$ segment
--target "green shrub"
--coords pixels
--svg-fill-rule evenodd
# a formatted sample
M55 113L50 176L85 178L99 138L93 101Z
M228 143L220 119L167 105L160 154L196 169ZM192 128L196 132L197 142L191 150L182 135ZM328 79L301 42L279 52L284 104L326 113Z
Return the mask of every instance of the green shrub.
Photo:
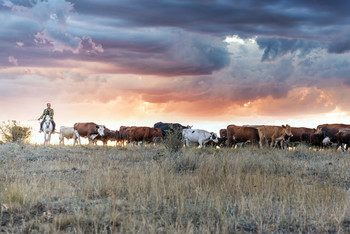
M166 136L163 141L165 148L172 152L177 152L183 147L182 136L182 130L178 129L173 129L172 125L171 128L170 126L171 130L167 130L166 133L167 133Z
M21 126L20 122L18 122L14 120L5 122L3 121L0 127L0 135L2 139L4 142L21 143L25 143L29 141L31 134L31 128L29 127Z

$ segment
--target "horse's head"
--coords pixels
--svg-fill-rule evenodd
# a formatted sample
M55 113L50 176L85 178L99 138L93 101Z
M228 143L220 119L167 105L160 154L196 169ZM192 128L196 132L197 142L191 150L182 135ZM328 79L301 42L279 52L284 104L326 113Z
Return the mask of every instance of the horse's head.
M50 129L51 120L50 116L46 115L45 120L43 126L44 129Z

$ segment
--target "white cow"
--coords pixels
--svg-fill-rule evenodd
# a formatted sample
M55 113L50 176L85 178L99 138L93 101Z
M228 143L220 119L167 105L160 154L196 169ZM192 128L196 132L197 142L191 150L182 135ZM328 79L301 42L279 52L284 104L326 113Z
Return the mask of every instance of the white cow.
M78 133L73 127L61 126L60 129L59 143L60 145L63 144L64 146L64 138L70 139L74 139L74 146L76 143L77 139L79 139L79 135Z
M216 134L212 132L204 131L206 130L194 129L183 129L182 134L183 140L186 144L187 148L189 146L190 142L194 142L199 143L200 148L202 148L207 143L211 140L216 143L218 143L218 138Z

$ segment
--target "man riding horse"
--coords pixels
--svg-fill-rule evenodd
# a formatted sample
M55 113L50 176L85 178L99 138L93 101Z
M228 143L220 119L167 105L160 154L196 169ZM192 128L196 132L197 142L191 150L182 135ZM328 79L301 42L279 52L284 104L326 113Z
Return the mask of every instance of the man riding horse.
M48 108L44 109L43 113L38 119L38 120L43 119L43 121L41 121L40 126L40 131L41 133L43 129L42 129L44 121L45 121L45 118L48 114L51 120L51 122L53 126L52 134L55 130L55 125L56 125L53 119L54 114L54 110L51 108L51 104L49 103L47 103L47 107Z

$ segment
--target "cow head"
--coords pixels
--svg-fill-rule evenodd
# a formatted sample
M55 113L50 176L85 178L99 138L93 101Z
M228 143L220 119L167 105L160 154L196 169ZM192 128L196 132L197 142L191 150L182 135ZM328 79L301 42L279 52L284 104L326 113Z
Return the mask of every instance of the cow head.
M327 130L323 127L318 127L317 129L317 133L320 133L318 134L322 133L324 137L327 137Z
M163 130L156 128L151 129L153 130L152 135L155 137L162 137L163 136L162 131Z
M97 131L100 136L104 136L104 130L105 126L103 125L96 125Z
M216 143L218 143L218 138L216 134L212 132L211 131L209 140L211 140Z
M152 141L155 143L160 143L163 136L162 131L161 129L157 128L151 128L150 132L151 132L152 137Z
M285 134L286 135L290 137L294 137L293 136L290 125L287 124L286 126L282 125L283 130L284 128Z
M312 131L312 133L317 134L323 134L322 128L313 128Z
M153 137L152 142L156 143L160 143L162 139L161 137Z

